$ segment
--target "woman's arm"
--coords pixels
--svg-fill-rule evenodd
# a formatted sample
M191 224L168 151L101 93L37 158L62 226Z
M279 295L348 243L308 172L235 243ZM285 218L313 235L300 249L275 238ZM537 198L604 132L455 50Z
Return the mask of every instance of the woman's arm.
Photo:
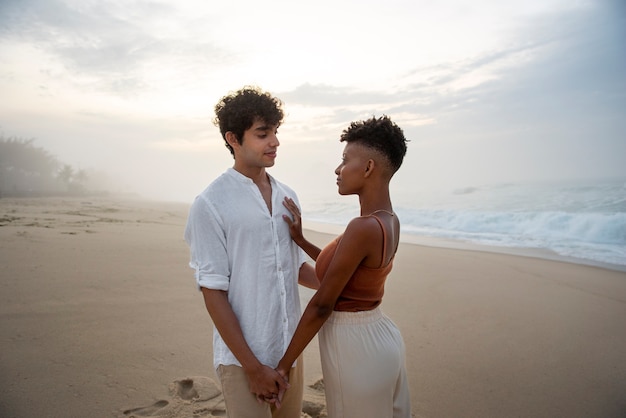
M277 367L278 372L287 377L291 366L316 334L333 311L336 302L348 281L361 262L376 251L373 247L381 241L373 238L373 234L381 234L379 225L366 218L356 218L350 222L337 248L319 288L310 301L305 310L287 350Z

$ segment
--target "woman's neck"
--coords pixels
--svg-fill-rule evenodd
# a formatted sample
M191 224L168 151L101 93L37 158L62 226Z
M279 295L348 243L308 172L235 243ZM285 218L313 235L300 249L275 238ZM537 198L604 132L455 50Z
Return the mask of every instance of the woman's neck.
M366 216L377 211L385 211L393 214L393 209L390 197L388 193L385 195L379 196L375 199L365 199L361 196L359 197L360 201L360 210L361 216Z

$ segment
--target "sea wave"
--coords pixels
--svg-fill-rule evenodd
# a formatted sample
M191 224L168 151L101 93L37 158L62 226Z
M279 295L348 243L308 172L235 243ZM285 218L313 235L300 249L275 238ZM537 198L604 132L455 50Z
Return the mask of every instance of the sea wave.
M488 186L473 186L429 195L417 192L400 194L394 198L394 208L402 221L402 231L410 234L464 241L494 246L545 249L567 257L626 266L626 178L558 183L519 184L499 184ZM318 222L344 225L359 212L358 201L337 196L312 198L305 194L303 209L305 219Z
M541 248L550 250L565 256L593 260L613 264L626 265L626 213L576 213L552 211L548 212L497 212L438 210L399 210L399 215L403 222L403 230L408 233L468 241L489 245L510 247Z

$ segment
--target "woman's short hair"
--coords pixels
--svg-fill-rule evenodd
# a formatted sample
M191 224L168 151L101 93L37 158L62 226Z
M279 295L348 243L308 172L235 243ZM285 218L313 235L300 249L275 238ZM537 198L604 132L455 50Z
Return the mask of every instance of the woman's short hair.
M349 127L342 132L340 139L341 142L356 143L370 148L376 151L386 158L393 175L400 167L407 150L407 141L401 128L394 123L388 116L384 115L379 118L373 117L363 121L352 122Z

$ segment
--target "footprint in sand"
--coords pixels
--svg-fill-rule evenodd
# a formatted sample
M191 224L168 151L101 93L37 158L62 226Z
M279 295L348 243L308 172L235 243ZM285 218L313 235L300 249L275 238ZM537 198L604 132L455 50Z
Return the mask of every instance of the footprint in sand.
M176 380L169 384L170 395L175 399L180 399L184 401L191 401L198 402L211 400L221 395L221 390L213 380L209 378L200 376L194 376Z
M177 382L177 388L176 392L179 397L184 400L191 400L199 397L197 390L194 387L194 381L191 379L184 379Z
M207 408L200 408L202 409L197 409L193 411L193 418L200 417L212 418L217 417L225 417L227 412L223 409Z
M125 416L126 415L130 417L137 416L147 416L147 417L155 415L159 411L168 405L170 403L166 400L160 400L151 405L147 407L142 407L130 409L123 412Z

